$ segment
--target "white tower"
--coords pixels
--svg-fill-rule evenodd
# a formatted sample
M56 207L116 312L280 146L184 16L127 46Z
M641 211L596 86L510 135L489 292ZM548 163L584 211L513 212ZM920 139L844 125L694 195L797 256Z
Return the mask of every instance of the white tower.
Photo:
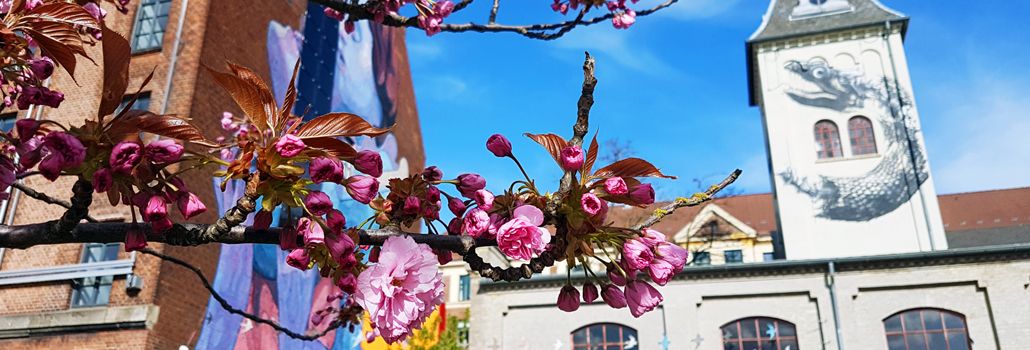
M947 244L921 133L903 46L908 17L885 7L876 0L772 0L761 25L747 42L750 104L761 106L777 212L786 258L793 259L839 257L946 249Z

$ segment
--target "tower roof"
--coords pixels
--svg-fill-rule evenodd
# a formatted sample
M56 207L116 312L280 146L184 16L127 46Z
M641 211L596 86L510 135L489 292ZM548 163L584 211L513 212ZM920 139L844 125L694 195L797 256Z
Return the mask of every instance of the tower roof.
M746 43L749 95L749 104L753 106L758 102L755 95L754 56L753 45L757 43L781 39L877 25L882 25L886 22L900 23L903 36L907 28L908 16L885 6L877 0L770 0L769 6L760 26L750 37Z

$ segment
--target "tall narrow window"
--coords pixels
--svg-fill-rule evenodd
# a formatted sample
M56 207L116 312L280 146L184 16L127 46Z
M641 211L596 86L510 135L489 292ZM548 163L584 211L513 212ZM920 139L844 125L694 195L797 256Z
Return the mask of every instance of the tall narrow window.
M872 122L868 118L861 116L855 116L850 119L848 125L852 154L857 155L876 154L877 150Z
M723 350L750 350L754 349L773 350L798 350L798 340L795 325L787 321L765 317L751 317L734 321L721 326Z
M814 129L814 133L817 149L817 154L819 159L825 159L841 157L843 156L842 148L840 142L839 132L836 124L828 120L823 120L816 123Z
M883 322L889 350L967 350L971 348L964 316L954 312L938 309L922 308L903 311L886 318Z
M637 331L632 328L618 324L610 323L598 323L579 328L572 333L572 350L592 350L596 349L613 350L634 350L638 349Z
M471 293L471 280L470 275L460 275L459 292L459 301L465 301L470 299Z
M168 20L171 0L140 0L140 4L136 15L136 19L132 37L132 53L140 53L152 51L160 51L162 47L164 33Z
M71 307L85 307L102 305L106 305L109 301L113 280L113 276L100 276L98 277L87 277L74 281L71 303ZM81 263L89 263L116 260L120 247L120 243L111 243L107 244L99 243L88 243L84 245Z

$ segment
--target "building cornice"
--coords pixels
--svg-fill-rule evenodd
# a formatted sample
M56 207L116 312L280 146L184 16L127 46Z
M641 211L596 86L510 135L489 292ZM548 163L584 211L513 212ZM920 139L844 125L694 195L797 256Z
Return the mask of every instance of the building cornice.
M51 312L17 315L0 316L0 339L33 337L85 332L95 332L105 330L128 329L136 328L141 329L151 328L158 319L159 307L155 305L135 305L133 306L80 308Z

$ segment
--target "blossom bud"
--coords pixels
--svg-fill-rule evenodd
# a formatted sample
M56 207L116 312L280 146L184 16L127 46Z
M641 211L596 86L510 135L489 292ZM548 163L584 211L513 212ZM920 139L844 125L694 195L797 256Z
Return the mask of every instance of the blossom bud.
M459 192L466 198L473 198L475 191L484 189L487 181L478 174L470 173L468 174L462 174L457 177L458 183L456 186Z
M34 77L38 80L44 80L48 78L53 74L55 66L52 60L48 57L41 57L32 59L28 63L29 67L32 72Z
M420 201L418 197L413 196L409 196L405 199L404 204L402 209L405 214L412 215L418 215L420 212Z
M304 217L298 220L297 229L298 234L303 235L305 245L308 246L323 244L325 239L324 232L321 225L307 217Z
M586 282L583 286L583 290L582 294L584 302L588 303L592 303L594 301L598 298L598 289L594 284L590 282Z
M490 191L483 189L474 192L474 199L476 202L478 207L488 211L493 208L494 196Z
M637 280L628 281L625 291L625 298L632 315L638 318L645 313L651 311L663 301L663 297L658 290L646 282Z
M139 250L147 246L147 236L138 229L134 227L130 227L126 233L126 236L124 244L125 251L128 252Z
M612 195L624 195L630 192L629 191L627 185L623 178L619 177L612 177L604 180L605 191Z
M252 226L256 229L260 229L262 230L267 229L270 227L272 220L272 212L264 210L260 210L254 215L253 222Z
M109 159L109 164L114 172L125 175L129 175L140 159L142 155L140 145L133 142L119 142L113 149Z
M333 209L333 204L328 195L323 192L317 191L311 191L305 199L304 204L308 211L317 216L324 215Z
M452 213L456 216L462 216L465 211L467 207L461 199L456 197L451 197L448 201L448 207Z
M512 146L509 140L500 134L494 134L488 138L486 145L487 149L497 157L503 157L512 156Z
M342 165L340 161L336 159L324 157L318 157L311 160L309 168L310 179L315 183L330 182L338 182L342 181L344 177L344 173Z
M383 165L381 157L379 153L371 150L365 150L358 153L352 163L357 170L361 172L377 178L383 175Z
M611 307L617 309L623 308L627 306L626 298L622 290L620 290L618 286L611 284L603 286L601 296L605 303Z
M595 195L591 193L585 193L581 198L581 206L583 210L589 217L603 220L606 215L608 208L608 204L604 201L600 199Z
M646 205L653 204L655 200L655 193L651 185L644 183L646 184L641 184L632 188L629 194L632 200L635 204L642 205Z
M571 285L565 285L560 291L557 302L558 308L563 311L568 312L576 311L580 305L580 292Z
M170 139L161 139L147 144L144 148L144 155L153 162L159 164L171 163L179 160L184 152L183 146Z
M149 222L155 222L167 218L167 202L163 194L157 194L150 196L142 213L144 221Z
M107 168L100 168L95 171L93 177L93 182L94 190L98 193L103 193L111 189L113 185L113 179L112 172Z
M443 172L437 166L431 166L424 169L422 173L423 179L427 181L440 181L443 177Z
M186 219L188 219L205 212L207 208L197 195L191 192L182 191L177 198L177 207Z
M368 176L356 175L346 180L345 187L349 195L355 200L363 204L369 204L378 193L379 182L376 178Z
M287 257L287 264L297 269L305 271L309 269L310 263L310 257L305 249L294 249Z
M346 225L346 219L342 212L335 209L333 209L328 212L326 220L327 225L333 233L337 234L341 234Z

